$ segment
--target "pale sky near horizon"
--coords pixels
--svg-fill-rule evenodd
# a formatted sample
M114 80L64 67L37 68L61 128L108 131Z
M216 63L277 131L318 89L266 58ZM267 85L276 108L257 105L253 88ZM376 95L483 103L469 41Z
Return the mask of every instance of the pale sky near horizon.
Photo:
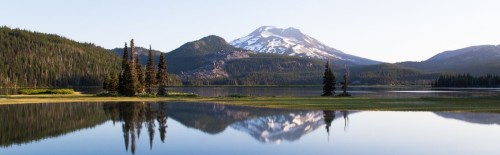
M196 40L208 35L218 35L229 41L245 36L261 26L294 27L330 46L350 54L385 62L422 61L440 52L476 45L492 44L500 45L500 0L312 0L308 1L300 0L146 0L139 1L125 0L87 0L83 1L69 0L0 0L0 25L59 35L81 42L91 42L109 49L123 46L124 42L134 38L137 46L147 47L150 43L153 48L164 52L173 50L186 42Z

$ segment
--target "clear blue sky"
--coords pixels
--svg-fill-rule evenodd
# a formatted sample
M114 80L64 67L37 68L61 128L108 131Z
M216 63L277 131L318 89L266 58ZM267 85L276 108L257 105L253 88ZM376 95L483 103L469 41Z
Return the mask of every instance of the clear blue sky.
M500 45L500 0L307 0L159 0L5 0L0 0L0 24L12 27L57 34L82 42L92 42L107 48L122 47L124 42L134 38L138 46L148 46L152 44L153 48L163 51L171 51L186 42L195 40L211 34L218 35L229 41L246 35L260 26L294 27L330 46L351 54L381 61L394 62L411 60L416 61L424 60L440 52L473 45L490 44Z

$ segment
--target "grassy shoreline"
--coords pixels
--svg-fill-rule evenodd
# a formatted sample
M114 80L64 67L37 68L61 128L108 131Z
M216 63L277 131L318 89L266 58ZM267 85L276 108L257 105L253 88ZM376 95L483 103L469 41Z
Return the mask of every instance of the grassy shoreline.
M0 96L0 105L13 104L51 103L88 102L189 102L204 102L256 107L277 108L297 109L312 110L359 110L382 111L449 111L472 112L500 112L500 97L485 97L451 98L345 98L323 97L231 97L97 97L93 95L77 94L72 95L9 95Z

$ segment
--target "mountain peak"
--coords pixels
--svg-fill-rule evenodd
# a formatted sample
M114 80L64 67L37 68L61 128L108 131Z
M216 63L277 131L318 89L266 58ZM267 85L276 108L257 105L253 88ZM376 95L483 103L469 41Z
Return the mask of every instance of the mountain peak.
M260 27L253 32L254 33L260 33L266 31L270 29L275 29L279 27L271 26L262 26Z
M298 29L292 27L286 28L281 28L273 26L264 26L260 27L251 33L250 35L255 36L260 36L266 38L270 37L271 36L278 36L293 37L297 39L298 38L303 38L304 34Z
M186 50L189 51L194 51L202 53L206 53L215 52L223 50L234 50L235 48L230 45L226 42L226 40L221 37L214 35L210 35L197 40L186 43L180 47L178 49L193 49L191 50ZM177 49L176 50L173 51L177 51ZM183 51L185 50L180 50Z
M198 40L189 43L192 43L196 45L210 46L211 44L218 45L226 45L228 44L226 40L224 38L214 35L211 35L204 37Z
M272 26L262 26L246 36L235 40L230 44L238 48L242 48L247 50L251 50L262 53L271 53L302 57L313 58L325 60L339 60L348 61L349 63L362 64L377 64L378 62L346 54L336 49L332 48L309 36L301 32L299 29L291 27L287 28L280 28Z

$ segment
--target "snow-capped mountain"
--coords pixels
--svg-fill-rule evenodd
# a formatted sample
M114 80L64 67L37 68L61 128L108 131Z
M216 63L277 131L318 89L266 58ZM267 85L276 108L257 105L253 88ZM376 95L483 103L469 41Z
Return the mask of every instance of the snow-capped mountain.
M351 62L355 64L364 65L378 64L379 62L347 54L339 50L332 48L309 36L294 28L286 28L286 29L269 26L264 26L259 28L247 36L234 40L230 44L238 48L255 51L261 53L270 53L311 58L341 60Z

